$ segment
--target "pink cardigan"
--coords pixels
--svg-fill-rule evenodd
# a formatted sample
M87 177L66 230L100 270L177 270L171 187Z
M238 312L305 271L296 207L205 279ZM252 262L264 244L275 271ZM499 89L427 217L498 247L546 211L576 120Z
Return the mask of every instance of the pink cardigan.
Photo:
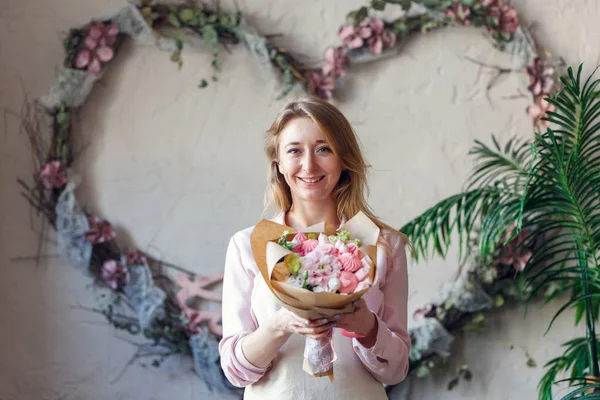
M407 260L403 240L397 235L388 231L382 231L383 237L389 242L393 257L389 259L382 248L378 249L377 261L379 280L364 296L367 305L376 316L379 325L375 346L366 349L355 339L351 339L354 351L364 366L377 381L387 384L397 384L405 378L408 372L409 362L410 338L407 332L407 305L408 289ZM223 337L219 344L222 368L229 381L237 387L245 387L258 381L271 368L258 368L250 363L243 354L240 341L247 335L257 329L258 324L252 308L253 291L256 279L263 279L253 258L250 243L250 235L253 228L249 228L235 234L230 240L226 255L223 292ZM281 215L275 222L284 223Z

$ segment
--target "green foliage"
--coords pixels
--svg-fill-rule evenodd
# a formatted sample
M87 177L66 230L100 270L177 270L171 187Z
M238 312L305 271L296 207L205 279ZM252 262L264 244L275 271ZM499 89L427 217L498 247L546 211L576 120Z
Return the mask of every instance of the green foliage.
M587 375L598 376L598 350L595 327L600 311L600 280L598 274L600 255L600 133L598 87L600 81L589 78L582 84L580 67L576 76L569 67L568 77L561 77L563 88L554 98L547 99L556 107L556 112L548 112L545 119L551 123L552 129L537 134L534 142L512 139L502 147L492 135L493 146L487 146L478 141L470 152L475 161L475 167L464 192L442 200L399 230L408 235L415 249L417 259L434 254L446 257L453 235L457 236L461 258L469 251L469 238L474 238L481 260L488 259L495 254L499 246L514 239L522 229L517 247L536 238L543 238L528 261L522 276L523 293L527 293L527 300L544 294L549 302L566 293L570 295L555 314L548 327L566 310L574 309L575 323L585 321L586 337L567 342L564 354L546 364L548 371L540 383L540 399L551 399L551 388L560 373L570 371L570 382L584 382ZM480 321L473 320L468 326L478 328ZM509 238L510 226L517 226Z

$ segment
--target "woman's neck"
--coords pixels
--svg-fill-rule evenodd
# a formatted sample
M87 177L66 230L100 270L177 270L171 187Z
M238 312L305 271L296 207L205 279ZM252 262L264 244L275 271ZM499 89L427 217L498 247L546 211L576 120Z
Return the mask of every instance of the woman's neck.
M338 226L340 222L337 216L337 211L335 203L331 200L327 201L321 202L294 202L291 208L285 216L286 224L297 230L304 228L326 221L336 227Z

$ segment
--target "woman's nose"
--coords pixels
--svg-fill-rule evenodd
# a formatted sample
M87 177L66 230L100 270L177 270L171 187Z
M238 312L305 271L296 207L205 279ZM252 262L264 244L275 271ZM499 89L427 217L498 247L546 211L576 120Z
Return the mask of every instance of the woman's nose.
M310 152L306 152L303 158L303 170L306 172L310 172L314 170L316 165L315 159L314 155Z

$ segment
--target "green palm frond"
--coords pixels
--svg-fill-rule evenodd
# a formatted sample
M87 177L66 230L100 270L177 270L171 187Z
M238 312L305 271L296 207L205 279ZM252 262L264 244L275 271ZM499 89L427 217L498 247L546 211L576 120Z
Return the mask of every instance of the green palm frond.
M467 190L477 187L484 187L489 185L496 181L502 181L509 182L514 188L516 192L522 190L522 180L527 177L527 168L530 158L530 142L519 138L511 138L502 149L494 135L491 135L495 150L485 145L478 140L475 140L476 145L469 151L469 155L474 156L477 164L475 169L467 183Z
M585 371L588 362L587 345L587 338L575 338L563 344L566 348L561 356L549 361L544 367L548 369L539 384L539 400L547 400L552 398L552 386L557 382L557 378L560 374L571 370L570 382L576 382L578 378L585 376ZM579 379L581 382L583 379Z
M556 106L556 111L547 113L547 119L554 127L536 137L534 155L526 189L524 193L523 209L519 216L525 226L535 226L535 234L544 234L547 239L538 247L526 266L525 278L531 289L531 297L535 297L547 282L556 281L565 282L570 296L558 310L548 326L548 331L557 317L566 310L575 308L575 323L585 319L586 339L580 343L576 353L570 353L568 349L563 356L552 361L548 372L542 381L540 392L544 399L552 399L549 388L559 370L571 370L571 378L589 375L598 376L600 372L598 362L598 346L596 340L595 326L600 310L600 163L600 105L597 88L600 81L589 78L581 85L581 65L576 76L569 67L568 78L561 78L565 88L553 98L547 100Z
M399 229L408 236L415 250L415 258L428 258L431 252L445 258L450 247L453 232L458 235L459 259L463 259L469 251L469 244L473 236L477 237L475 241L482 257L492 254L499 238L516 219L520 210L522 192L527 176L527 168L531 157L528 150L531 143L516 138L512 139L502 148L493 135L494 148L489 147L478 140L469 153L476 161L475 169L468 182L467 191L444 199Z
M598 90L600 80L593 80L591 76L582 83L580 66L576 75L570 67L566 77L561 78L563 86L559 93L546 101L557 107L555 111L546 113L544 120L549 121L552 128L541 134L537 134L533 145L524 140L512 139L502 147L492 135L493 147L477 141L469 153L474 159L476 165L464 191L441 201L401 228L413 243L417 258L427 258L431 253L445 257L455 236L458 240L460 258L467 254L474 243L478 249L480 261L496 256L498 247L519 237L516 248L535 242L536 246L521 276L530 299L536 297L551 284L562 289L548 297L553 300L567 292L569 297L557 311L548 327L566 310L575 309L575 322L585 321L586 337L569 343L565 353L547 364L548 371L540 383L540 399L552 399L551 388L560 374L570 371L570 383L583 382L586 375L600 376L595 328L600 312L600 98ZM596 392L583 396L584 391L574 391L568 398L600 398Z
M600 400L600 386L599 382L594 384L589 384L582 386L565 396L560 399L562 400L572 400L576 399L589 400ZM591 390L594 390L590 393L586 393Z

